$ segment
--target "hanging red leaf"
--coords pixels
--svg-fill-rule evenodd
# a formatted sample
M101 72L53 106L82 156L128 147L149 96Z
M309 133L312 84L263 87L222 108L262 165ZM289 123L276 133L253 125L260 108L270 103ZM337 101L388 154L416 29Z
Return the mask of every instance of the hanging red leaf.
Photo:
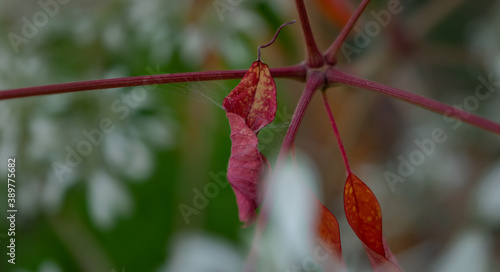
M267 165L267 161L263 155L259 152L257 134L259 130L273 121L275 116L277 107L276 96L276 89L274 81L270 73L268 66L260 61L255 61L240 82L223 101L223 106L230 124L232 145L227 177L235 193L239 210L239 219L247 225L253 221L256 215L255 211L260 203L258 188L258 182L262 175L263 165Z
M347 219L351 227L362 242L368 254L372 267L376 271L401 271L395 257L389 249L385 240L382 234L382 219L380 206L375 196L368 186L352 173L348 174L344 190L344 207Z

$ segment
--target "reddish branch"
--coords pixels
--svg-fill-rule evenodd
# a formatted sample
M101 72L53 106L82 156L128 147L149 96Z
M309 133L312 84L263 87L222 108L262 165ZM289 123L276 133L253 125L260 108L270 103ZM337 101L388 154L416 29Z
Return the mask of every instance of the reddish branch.
M294 142L297 132L306 110L316 90L326 85L325 78L322 72L314 71L309 74L306 84L305 89L300 99L291 121L291 122L282 145L278 161L280 161L285 158Z
M307 12L303 0L295 0L295 2L299 15L305 40L307 53L306 56L306 66L313 68L317 68L323 66L324 60L322 55L318 48L313 35L307 14Z
M201 81L236 79L241 79L247 70L230 70L228 71L216 71L194 72L153 75L117 78L86 81L67 83L49 85L23 88L0 91L0 100L53 94L57 94L73 92L124 87L140 86L162 84ZM276 78L289 78L301 81L305 81L307 71L305 65L297 65L288 67L270 69L272 76Z
M325 73L329 84L339 83L359 87L377 92L396 99L401 100L446 116L454 118L478 127L495 133L500 135L500 124L491 121L481 117L434 100L382 84L343 73L333 68L329 68Z

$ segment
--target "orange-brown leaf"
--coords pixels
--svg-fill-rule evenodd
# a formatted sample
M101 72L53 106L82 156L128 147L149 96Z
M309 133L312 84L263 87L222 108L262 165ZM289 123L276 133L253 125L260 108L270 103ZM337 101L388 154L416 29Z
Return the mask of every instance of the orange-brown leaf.
M337 258L335 261L343 262L341 245L340 236L340 232L338 223L335 217L325 206L318 202L320 211L319 220L318 235L326 246L333 258Z
M378 202L372 191L357 177L354 174L350 173L346 181L344 192L344 207L347 219L351 227L363 243L376 252L384 256L384 250L382 242L382 223L381 210Z
M394 256L388 247L382 233L382 219L380 206L375 196L366 184L353 174L349 172L344 189L344 208L348 222L358 237L362 242L369 257L374 271L400 271L399 266Z

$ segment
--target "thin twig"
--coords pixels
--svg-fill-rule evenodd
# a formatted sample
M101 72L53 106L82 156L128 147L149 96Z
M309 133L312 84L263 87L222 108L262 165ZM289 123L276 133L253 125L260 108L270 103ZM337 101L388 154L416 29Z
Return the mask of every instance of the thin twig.
M340 134L337 126L330 106L328 100L327 96L325 91L323 89L322 94L323 102L332 126L337 142L339 148L344 162L347 176L351 173L351 168L349 164L346 152L340 136Z
M348 22L344 27L341 32L324 55L326 62L331 65L335 65L337 61L337 55L341 47L355 24L366 7L369 4L370 0L363 0L361 4L357 8L351 17Z

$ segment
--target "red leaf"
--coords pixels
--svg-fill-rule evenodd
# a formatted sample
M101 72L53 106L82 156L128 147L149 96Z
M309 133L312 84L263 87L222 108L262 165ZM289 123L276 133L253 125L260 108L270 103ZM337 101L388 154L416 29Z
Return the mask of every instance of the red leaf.
M231 127L231 139L232 143L231 154L229 161L227 178L235 193L239 210L239 219L247 225L253 221L256 215L255 211L260 203L258 188L258 181L262 175L263 165L268 165L267 160L258 150L258 141L257 134L260 129L271 123L274 119L277 107L276 96L276 87L267 65L259 61L255 61L240 82L223 101L223 105Z
M372 266L375 271L401 271L395 257L389 249L385 240L382 234L382 219L380 206L375 196L368 186L352 173L348 174L344 190L344 207L347 219L351 227L362 242L368 254Z

